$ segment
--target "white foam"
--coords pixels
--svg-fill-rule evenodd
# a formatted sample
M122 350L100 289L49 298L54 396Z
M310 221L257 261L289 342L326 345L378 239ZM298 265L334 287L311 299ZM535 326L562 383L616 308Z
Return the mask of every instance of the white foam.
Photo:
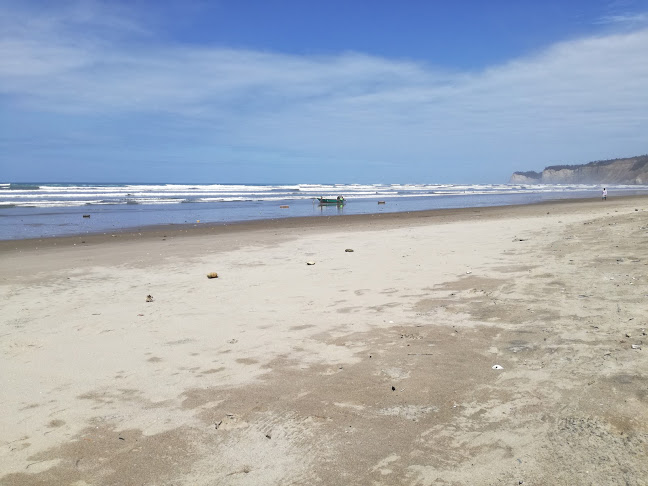
M556 184L538 185L514 184L433 184L411 183L385 184L380 183L368 184L296 184L276 185L188 184L69 185L58 185L38 184L39 189L29 189L29 183L24 190L15 185L12 189L9 183L0 183L0 206L13 206L59 207L88 205L160 204L197 203L263 201L275 202L280 201L308 200L328 194L344 196L346 200L380 198L387 197L395 199L427 197L470 196L561 193L598 191L600 185L588 184L560 185ZM646 191L648 186L612 185L609 189L619 191L625 190Z

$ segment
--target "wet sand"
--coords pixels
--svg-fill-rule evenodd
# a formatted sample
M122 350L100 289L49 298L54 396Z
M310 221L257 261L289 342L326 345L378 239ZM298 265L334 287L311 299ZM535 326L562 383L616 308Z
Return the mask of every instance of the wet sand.
M648 485L648 368L645 305L648 295L648 197L571 201L522 206L320 218L301 218L216 226L146 228L136 232L0 242L1 355L0 484L197 485L371 484L375 485L490 484L561 485L598 484ZM208 272L218 272L218 279L207 279Z

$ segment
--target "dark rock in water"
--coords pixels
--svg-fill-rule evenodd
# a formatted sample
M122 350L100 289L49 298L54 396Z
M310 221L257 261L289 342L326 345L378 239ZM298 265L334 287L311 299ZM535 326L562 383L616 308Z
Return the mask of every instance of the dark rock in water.
M83 217L84 218L89 218L92 216L88 214L84 214Z

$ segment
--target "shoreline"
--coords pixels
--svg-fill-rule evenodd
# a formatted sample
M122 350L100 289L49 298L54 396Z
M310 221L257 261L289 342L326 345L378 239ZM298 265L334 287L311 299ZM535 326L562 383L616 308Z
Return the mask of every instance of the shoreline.
M648 473L648 396L645 385L648 341L644 302L648 287L648 197L549 202L538 204L292 221L285 220L212 228L143 231L123 235L16 241L2 247L0 343L1 428L0 483L21 486L40 484L175 484L243 486L297 484L399 485L404 484L529 484L559 486L583 483L641 485Z
M82 233L72 235L0 240L0 254L14 250L22 250L79 244L91 245L114 241L126 241L163 238L168 237L218 235L228 233L254 231L267 229L290 230L298 228L316 228L325 229L346 228L374 223L396 226L405 222L412 223L419 221L440 221L468 219L476 213L488 217L504 217L509 213L515 213L526 207L540 215L543 207L552 206L559 208L570 206L577 208L584 204L593 204L597 203L612 205L616 202L648 200L648 195L618 196L603 202L598 198L581 198L559 199L526 204L459 208L349 215L292 217L239 221L224 223L195 223L160 225L152 225L114 230L110 232Z

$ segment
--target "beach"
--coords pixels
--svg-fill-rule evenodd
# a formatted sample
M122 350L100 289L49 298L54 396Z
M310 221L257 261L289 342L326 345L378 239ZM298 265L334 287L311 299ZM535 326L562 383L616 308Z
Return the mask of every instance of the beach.
M37 239L0 241L0 360L0 431L0 484L5 485L485 485L648 485L648 318L648 196L572 200L526 205L257 221L234 224L159 226L142 230Z

